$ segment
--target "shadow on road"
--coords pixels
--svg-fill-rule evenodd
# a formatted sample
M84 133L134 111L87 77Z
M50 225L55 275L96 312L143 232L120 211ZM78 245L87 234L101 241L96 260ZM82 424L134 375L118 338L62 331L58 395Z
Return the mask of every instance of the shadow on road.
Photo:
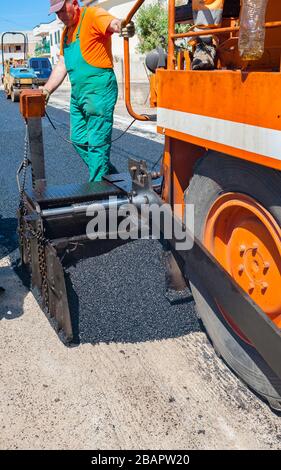
M0 320L4 319L8 320L12 320L19 317L23 314L24 304L24 300L28 292L27 288L23 284L20 278L17 277L12 267L8 266L9 267L0 267L0 285L5 289L0 295Z
M20 269L16 266L6 266L0 266L0 320L4 318L10 320L17 318L23 314L23 308L24 300L28 292L27 287L29 288L26 276L21 279L17 276L15 276L15 272L19 275ZM17 222L17 218L5 218L0 215L0 260L15 252L18 247Z
M17 218L3 218L0 213L0 259L8 255L12 252L18 247L17 226Z

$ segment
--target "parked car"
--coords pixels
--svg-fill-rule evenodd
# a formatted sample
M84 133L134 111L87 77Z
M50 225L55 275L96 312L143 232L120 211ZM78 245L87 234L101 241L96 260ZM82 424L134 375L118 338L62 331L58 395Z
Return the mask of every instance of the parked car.
M47 81L52 71L52 66L50 61L48 58L38 57L34 57L36 58L31 58L28 60L28 64L30 68L32 68L37 76L38 81L38 85L44 85Z

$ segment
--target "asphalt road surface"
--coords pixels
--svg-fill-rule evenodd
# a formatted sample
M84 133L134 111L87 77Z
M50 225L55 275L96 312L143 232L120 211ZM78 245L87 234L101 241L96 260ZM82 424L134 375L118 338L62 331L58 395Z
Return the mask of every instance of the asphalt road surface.
M0 282L7 290L0 298L0 449L270 449L281 449L281 418L270 410L268 406L243 385L215 354L196 316L193 302L171 305L165 296L165 281L162 266L162 250L157 240L141 240L122 246L70 269L69 273L75 295L79 326L80 345L67 348L60 340L31 292L25 287L13 268L18 256L16 230L16 213L18 201L15 173L23 157L24 139L24 123L19 113L18 105L6 100L4 94L0 91L0 267ZM87 170L72 148L58 137L44 118L44 133L47 180L51 184L87 181ZM153 133L150 127L135 127L112 146L112 161L121 172L126 170L128 157L146 158L152 167L162 153L161 138ZM50 107L49 112L62 135L68 136L69 114L63 110ZM117 137L126 125L127 117L117 117L113 137Z

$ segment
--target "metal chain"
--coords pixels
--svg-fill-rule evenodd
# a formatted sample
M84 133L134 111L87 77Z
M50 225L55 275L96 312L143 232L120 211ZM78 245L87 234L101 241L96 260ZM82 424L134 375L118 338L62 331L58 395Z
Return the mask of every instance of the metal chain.
M31 261L31 253L30 240L24 236L24 228L23 219L27 214L27 210L24 199L24 192L25 188L26 180L27 169L29 165L29 161L28 157L29 153L29 149L28 128L26 122L26 128L24 144L24 154L22 168L23 173L22 182L21 186L19 187L20 191L19 213L20 215L19 233L21 249L23 252L25 244L26 248L28 261L29 265Z
M45 307L49 310L49 289L47 275L47 267L45 250L45 246L48 241L44 236L42 230L43 229L38 229L36 233L36 235L38 246L38 250L39 270L41 275L42 285L42 296L44 300Z
M24 151L24 156L22 166L23 175L22 178L22 183L20 187L20 197L19 208L20 220L19 233L21 248L23 252L25 245L26 247L28 262L31 265L31 250L30 237L25 237L26 229L30 232L31 236L37 239L39 269L41 277L42 285L41 287L43 300L47 309L49 309L49 293L47 275L47 268L45 251L45 247L48 242L48 240L43 233L42 227L38 227L36 231L27 220L23 223L24 217L28 215L28 211L24 194L26 181L27 169L30 163L28 158L29 154L29 146L28 127L26 122L26 129Z
M20 193L20 202L24 201L23 200L23 195L25 187L26 181L27 167L28 169L29 163L30 163L28 158L29 152L29 146L28 131L28 127L26 122L26 128L24 144L24 149L23 168L23 172L22 183Z

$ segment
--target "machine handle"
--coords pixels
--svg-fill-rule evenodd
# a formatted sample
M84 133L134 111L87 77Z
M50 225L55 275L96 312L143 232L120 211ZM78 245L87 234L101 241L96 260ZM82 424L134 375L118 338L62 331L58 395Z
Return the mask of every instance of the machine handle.
M7 35L19 35L23 36L24 40L24 61L28 60L27 59L28 45L28 39L27 35L21 32L9 31L8 31L2 34L1 44L2 56L2 60L3 72L4 70L4 37Z
M127 16L124 21L124 26L126 26L132 19L132 18L138 10L141 7L145 0L137 0L137 1L133 6Z

